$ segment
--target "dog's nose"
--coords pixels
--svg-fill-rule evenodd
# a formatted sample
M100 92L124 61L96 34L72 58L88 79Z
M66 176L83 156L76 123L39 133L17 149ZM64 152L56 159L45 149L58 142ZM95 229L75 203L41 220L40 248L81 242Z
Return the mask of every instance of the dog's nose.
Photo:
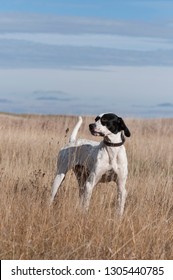
M95 124L89 124L89 130L92 131L94 130L95 126Z

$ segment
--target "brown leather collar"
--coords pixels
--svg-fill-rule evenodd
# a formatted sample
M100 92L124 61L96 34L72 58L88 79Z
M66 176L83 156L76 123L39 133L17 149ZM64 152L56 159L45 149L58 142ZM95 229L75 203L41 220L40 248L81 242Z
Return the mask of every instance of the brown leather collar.
M123 145L125 141L125 138L123 134L121 134L121 137L122 141L118 143L115 143L109 142L104 139L104 141L103 141L105 145L109 146L110 147L118 147Z

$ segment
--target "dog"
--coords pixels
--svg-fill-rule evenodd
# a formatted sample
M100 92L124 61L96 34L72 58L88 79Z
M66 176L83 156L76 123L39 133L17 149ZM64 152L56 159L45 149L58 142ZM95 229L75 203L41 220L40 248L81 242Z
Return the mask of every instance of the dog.
M71 135L68 145L60 150L57 163L57 173L52 187L51 202L52 203L56 194L68 171L72 169L76 176L79 186L79 193L81 206L86 210L88 210L93 188L100 182L107 182L114 181L117 185L118 211L119 215L123 214L127 194L125 186L128 173L128 165L125 147L124 145L125 137L130 137L131 134L123 119L112 113L105 113L95 117L95 122L89 125L90 133L95 136L100 136L104 139L100 142L83 139L76 139L77 134L82 122L82 118L80 117Z

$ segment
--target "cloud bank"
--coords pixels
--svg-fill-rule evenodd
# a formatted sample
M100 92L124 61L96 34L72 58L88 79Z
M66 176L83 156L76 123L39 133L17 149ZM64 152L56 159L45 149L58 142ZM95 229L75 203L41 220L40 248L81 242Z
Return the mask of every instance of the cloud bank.
M172 22L156 23L151 23L111 20L91 19L85 18L52 16L40 15L20 15L13 14L9 15L1 15L0 20L0 68L51 68L92 66L105 66L109 65L114 66L119 65L144 66L148 65L157 66L173 66L173 57Z
M125 115L169 116L173 116L172 97L173 82L172 77L173 55L173 21L152 22L113 20L95 18L71 17L62 17L54 15L18 14L0 14L0 74L1 78L0 93L0 111L4 111L20 113L69 114L93 114L108 111L113 111Z

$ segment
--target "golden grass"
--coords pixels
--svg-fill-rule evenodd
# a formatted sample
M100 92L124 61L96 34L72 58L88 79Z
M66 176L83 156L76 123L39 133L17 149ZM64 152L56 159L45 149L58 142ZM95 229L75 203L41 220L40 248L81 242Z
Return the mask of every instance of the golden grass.
M0 259L173 259L173 143L172 139L173 133L173 119L141 120L126 119L126 122L132 133L132 137L126 140L126 144L129 166L129 174L127 182L128 196L124 215L121 221L115 216L116 192L116 187L113 183L105 184L100 184L94 189L89 214L83 217L77 207L78 195L78 188L74 174L70 171L60 190L53 207L49 208L48 203L50 192L56 169L56 159L59 148L67 142L70 132L66 135L66 128L71 130L76 121L76 117L50 116L13 116L0 114L0 121L0 222ZM84 118L84 123L79 133L80 137L94 139L88 132L88 124L92 118Z

